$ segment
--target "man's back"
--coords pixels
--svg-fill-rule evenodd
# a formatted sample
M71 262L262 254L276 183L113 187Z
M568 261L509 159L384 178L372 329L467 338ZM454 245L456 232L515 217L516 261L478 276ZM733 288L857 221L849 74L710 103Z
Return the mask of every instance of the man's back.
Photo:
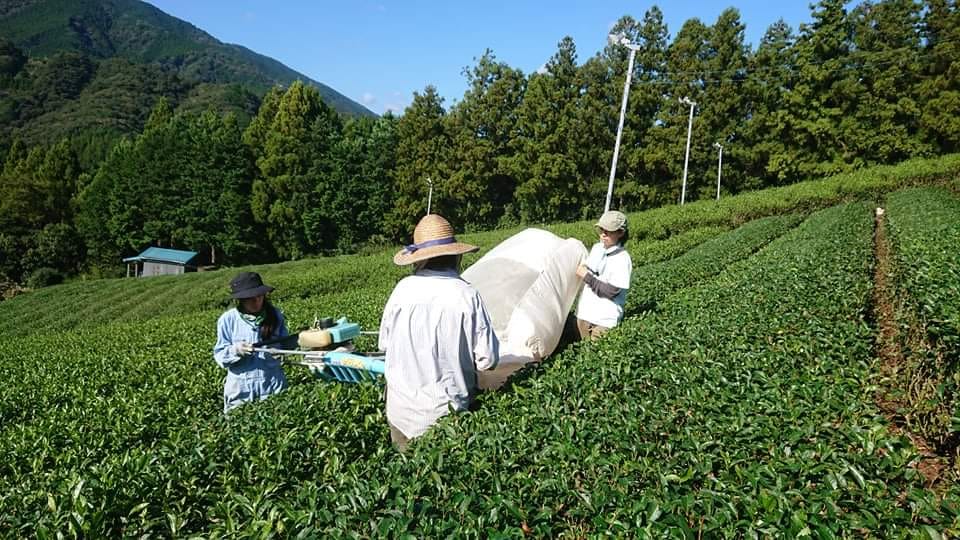
M488 314L477 291L459 277L455 270L435 270L423 269L399 282L386 305L380 327L380 348L386 352L387 408L388 420L408 437L418 437L450 409L463 410L468 407L476 384L476 370L493 369L499 357L499 346Z

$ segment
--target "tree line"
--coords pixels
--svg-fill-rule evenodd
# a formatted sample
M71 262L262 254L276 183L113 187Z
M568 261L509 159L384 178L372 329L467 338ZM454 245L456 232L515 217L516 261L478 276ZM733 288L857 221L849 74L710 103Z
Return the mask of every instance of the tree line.
M104 159L84 167L69 139L30 147L14 137L0 143L4 165L0 181L0 272L13 281L49 282L61 274L115 275L121 259L152 245L203 251L218 265L273 261L406 241L416 220L425 212L429 178L433 186L433 208L465 230L593 217L603 210L629 50L613 44L580 63L574 41L567 36L541 70L527 75L486 51L464 72L469 88L449 109L432 85L417 93L401 116L345 118L326 105L315 88L299 83L267 92L249 122L233 114L180 111L161 98L139 132L116 141ZM687 193L687 201L716 195L717 142L724 146L722 193L728 194L806 180L870 165L959 151L960 145L960 14L956 0L888 0L861 3L848 12L842 0L822 0L812 7L812 21L795 31L781 20L769 27L755 49L744 42L745 27L736 8L726 9L713 24L688 19L671 39L660 8L651 7L640 20L624 15L611 30L638 44L619 158L613 206L631 212L678 202L680 195L689 108L679 98L695 101Z

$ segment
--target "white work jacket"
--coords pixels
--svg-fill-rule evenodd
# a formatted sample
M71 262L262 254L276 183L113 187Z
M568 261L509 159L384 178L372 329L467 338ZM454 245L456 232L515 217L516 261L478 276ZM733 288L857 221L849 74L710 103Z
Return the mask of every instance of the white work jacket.
M385 352L387 389L386 412L389 422L409 438L420 436L440 418L451 410L466 410L475 393L477 370L493 369L499 360L499 343L479 293L453 270L441 271L423 269L401 280L394 289L385 307L379 330L379 348Z
M588 285L584 285L578 304L577 318L605 328L611 328L617 325L622 318L627 294L630 284L632 269L632 261L628 252L619 244L606 248L599 241L592 248L585 263L589 270L601 281L609 284L621 290L612 300L598 297Z

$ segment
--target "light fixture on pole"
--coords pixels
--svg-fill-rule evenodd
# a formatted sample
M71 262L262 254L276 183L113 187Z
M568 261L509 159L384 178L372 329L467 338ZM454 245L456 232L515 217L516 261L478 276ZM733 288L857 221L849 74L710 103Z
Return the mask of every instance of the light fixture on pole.
M629 49L629 58L622 99L619 121L611 167L604 211L609 211L611 203L614 181L619 152L620 143L624 122L625 112L628 100L628 94L632 77L635 54L640 46L631 42L627 37L622 34L608 34L608 40L611 45L623 45Z
M720 200L720 187L722 167L722 162L723 146L718 142L714 142L713 146L718 149L718 164L717 185L717 189L716 200Z
M687 97L680 98L680 103L686 105L690 105L687 140L686 145L686 153L682 185L682 190L680 203L682 206L685 202L686 185L687 178L692 128L692 124L694 109L697 104Z
M427 215L431 214L432 193L433 189L433 183L432 179L428 177L426 181L429 187L428 196Z

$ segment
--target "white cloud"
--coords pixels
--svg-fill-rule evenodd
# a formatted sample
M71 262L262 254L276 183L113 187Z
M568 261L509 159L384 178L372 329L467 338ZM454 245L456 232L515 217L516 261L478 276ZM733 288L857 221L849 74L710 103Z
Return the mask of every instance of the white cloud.
M365 106L369 106L376 103L376 99L373 94L369 92L365 92L362 96L361 101Z
M535 72L541 75L544 75L548 73L548 71L546 63L545 63L539 67Z

